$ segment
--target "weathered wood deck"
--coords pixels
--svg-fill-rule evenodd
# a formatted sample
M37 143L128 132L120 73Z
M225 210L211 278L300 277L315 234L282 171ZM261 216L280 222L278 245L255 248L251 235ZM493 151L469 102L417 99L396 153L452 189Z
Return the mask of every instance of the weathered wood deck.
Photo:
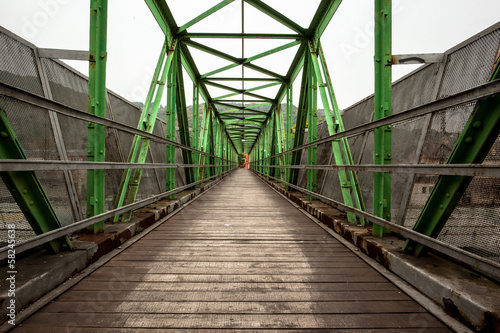
M301 213L247 170L238 170L216 187L106 264L23 323L13 332L161 332L185 330L189 332L212 331L279 331L406 332L449 332L444 325L363 261Z

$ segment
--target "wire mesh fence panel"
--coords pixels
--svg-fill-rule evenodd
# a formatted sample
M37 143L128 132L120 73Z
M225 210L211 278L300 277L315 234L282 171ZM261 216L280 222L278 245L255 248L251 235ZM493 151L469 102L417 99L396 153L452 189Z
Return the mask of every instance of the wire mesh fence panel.
M176 168L175 173L175 187L179 187L182 186L187 185L185 172L183 168ZM181 149L175 149L175 163L178 164L183 164L184 162L182 151ZM176 130L175 141L176 142L180 142L180 135L178 130Z
M448 55L448 57L438 98L442 98L482 84L486 82L490 76L499 46L500 34L500 29L497 29L460 48Z
M51 59L46 59L42 58L41 62L44 67L52 95L53 100L71 107L83 112L88 112L88 82L85 78L74 72L65 66Z
M392 164L412 164L413 162L417 158L419 141L422 135L422 132L426 123L425 117L419 117L395 124L392 128L392 138L393 142L392 153ZM391 212L392 220L394 220L398 215L401 205L406 204L402 202L406 190L406 185L410 176L409 174L393 173L391 179Z
M0 32L0 60L0 82L19 88L38 95L43 95L42 85L38 73L38 69L35 60L34 52L32 48L18 41L2 32Z
M30 225L9 191L2 180L0 178L0 247L7 245L8 235L8 224L15 224L16 232L16 239L19 241L23 241L34 237L35 235Z
M392 92L393 94L392 113L397 114L415 107L429 103L433 100L433 93L440 64L435 63L433 64L427 65L420 68L416 71L405 77L394 84ZM413 139L417 140L417 136Z
M5 113L8 120L28 159L33 160L59 160L59 154L57 150L51 124L47 110L39 108L23 102L19 102L5 97L0 97L0 107ZM59 218L60 222L64 225L74 222L74 218L69 199L68 191L65 182L64 176L62 171L37 171L36 174L54 209Z

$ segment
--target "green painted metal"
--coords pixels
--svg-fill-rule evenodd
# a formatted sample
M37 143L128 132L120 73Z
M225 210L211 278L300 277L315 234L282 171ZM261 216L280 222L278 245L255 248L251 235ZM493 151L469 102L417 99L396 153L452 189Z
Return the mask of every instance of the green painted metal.
M92 0L90 7L89 62L89 72L88 101L89 113L102 117L106 117L106 66L107 54L106 50L107 40L107 0ZM97 216L105 211L105 170L89 170L87 173L87 217ZM87 160L94 162L105 162L105 126L88 122ZM104 221L101 221L88 228L95 233L104 232Z
M35 172L31 171L24 172L0 172L0 176L9 191L32 228L37 235L60 228L62 226L56 213ZM10 124L3 110L0 109L0 159L22 159L26 161L27 157ZM71 242L67 236L48 242L46 248L53 253L57 253L62 249L73 249ZM5 221L6 225L10 222Z
M161 69L167 53L167 41L165 41L160 54L150 86L142 112L139 120L138 129L146 130L149 116L149 109L151 108L151 104L157 88ZM115 200L114 207L115 209L122 206L130 183L130 178L134 169L126 169L122 177L117 196ZM142 137L137 135L135 135L131 147L128 157L127 162L132 163L136 161ZM115 216L111 221L116 222L119 220L119 216Z
M209 16L228 5L234 1L235 0L224 0L198 16L182 26L177 30L177 33L180 33L184 31L195 24Z
M299 41L294 41L278 47L269 50L256 55L245 59L242 64L246 64L259 59L266 57L270 55L296 46L301 44L302 43L299 39Z
M175 40L173 45L171 45L167 55L162 48L162 50L150 87L142 113L139 121L138 128L143 130L149 133L153 132L164 90L168 74L172 66L175 53L173 49L175 46ZM122 180L118 194L115 200L115 208L119 208L123 205L126 194L125 206L134 202L138 193L143 171L142 169L126 169L122 177ZM135 136L131 148L129 155L128 162L133 163L145 163L149 149L150 144L150 140L139 136ZM122 221L129 221L131 217L132 212L128 212L122 215ZM157 74L163 66L159 80ZM154 103L149 111L152 100L154 95ZM113 220L114 222L118 221L118 216L115 216Z
M167 43L171 44L174 39L174 33L172 32L177 29L172 29L173 25L175 28L175 21L165 0L145 0L145 2L149 8L167 39Z
M303 144L304 140L308 110L308 94L310 82L309 79L309 57L305 57L304 64L299 101L296 124L295 135L293 144L293 148L299 147ZM290 165L300 165L301 155L302 157L302 151L296 151L292 153ZM298 169L291 169L289 178L288 182L294 185L297 185L298 177Z
M309 44L309 49L314 72L317 80L327 123L329 134L332 135L345 130L336 99L334 94L333 87L324 56L319 42L316 50L312 40ZM338 175L345 204L354 207L353 202L355 203L355 207L361 210L365 210L364 204L359 186L356 173L351 171L338 170ZM336 165L353 165L352 156L347 138L343 138L332 142L332 149L334 160ZM349 222L354 225L358 223L356 216L352 213L347 213ZM365 219L360 219L359 223L365 225ZM332 107L330 109L330 102ZM320 61L322 66L320 67Z
M176 138L176 131L175 124L177 101L177 66L171 66L171 67L168 73L167 88L166 123L166 138L174 142ZM166 169L165 187L165 191L169 191L175 189L175 168ZM175 147L171 145L166 145L166 164L175 164ZM173 194L168 199L174 199Z
M454 147L448 159L446 164L479 164L483 162L500 134L500 94L478 101ZM454 176L440 176L437 181L413 228L414 230L431 237L437 238L474 177ZM425 246L408 240L403 247L403 252L419 255L425 252ZM498 57L489 80L491 81L500 79L500 57Z
M285 132L283 115L282 104L276 106L276 118L278 123L277 126L277 153L281 153L284 151L285 143L284 136ZM279 176L277 176L280 180L285 181L286 179L286 169L280 168L279 171ZM285 156L282 155L278 157L278 165L283 166L285 165Z
M317 133L317 80L314 71L312 57L309 53L308 57L312 59L308 63L309 68L307 70L308 75L307 100L308 133L308 142L312 142L318 140ZM307 169L307 189L313 192L317 192L317 170L313 169ZM307 148L308 162L309 166L317 165L317 146ZM308 200L312 200L314 199L311 195L307 195Z
M192 148L199 150L200 142L200 135L199 112L199 88L198 84L193 84L193 119L192 124L193 128L192 141ZM195 182L199 180L199 167L194 168L194 180ZM193 160L195 164L199 164L199 153L193 153Z
M333 85L329 72L323 50L322 49L321 43L319 43L319 56L326 82L326 86L328 89L328 94L330 98L334 116L337 121L335 123L333 128L343 132L345 130L340 112L334 92ZM351 184L351 189L354 199L357 208L365 212L366 210L361 190L356 172L349 171L348 173ZM346 159L346 164L351 165L355 165L347 138L341 138L342 148L344 149L343 154ZM359 221L361 225L365 225L366 222L364 218L360 218Z
M306 30L296 23L290 19L274 9L263 2L259 0L246 0L244 1L253 6L259 10L287 27L302 36L306 34Z
M286 103L286 146L285 150L289 150L293 148L292 126L293 114L293 83L289 83L287 88ZM291 159L292 155L287 153L286 158L286 165L291 165ZM292 169L287 168L285 174L286 180L290 180L290 170Z
M313 41L316 46L318 45L321 37L332 18L343 0L322 0L319 6L315 16L311 22L311 26L315 26L314 32L314 36Z
M202 152L207 152L208 144L208 135L209 131L208 130L210 114L210 105L207 103L204 104L204 109L202 117L202 125L200 137L201 143L200 150L204 151ZM206 172L205 167L201 167L199 171L199 178L200 180L205 178ZM206 156L204 155L200 155L199 160L199 164L202 165L206 164L205 162Z
M392 115L392 110L392 14L392 0L375 0L375 70L374 121ZM374 173L373 214L387 220L391 220L391 173ZM374 130L374 164L383 165L392 163L392 126L388 125ZM373 227L373 234L377 236L382 237L384 233L389 231L375 224Z
M176 71L177 89L176 93L177 99L176 98L177 106L177 121L179 128L179 133L180 139L182 144L186 146L191 146L188 119L183 76L181 59L178 53L174 59L176 62ZM184 168L187 185L194 182L194 168ZM193 159L192 152L183 149L182 153L184 164L193 164Z

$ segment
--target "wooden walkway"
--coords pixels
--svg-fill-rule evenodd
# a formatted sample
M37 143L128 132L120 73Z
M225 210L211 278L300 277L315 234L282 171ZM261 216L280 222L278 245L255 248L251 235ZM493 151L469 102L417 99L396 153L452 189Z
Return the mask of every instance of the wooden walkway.
M401 291L267 186L248 170L238 170L216 187L113 259L16 328L13 332L162 332L249 331L268 332L273 331L398 332L450 332L445 326Z

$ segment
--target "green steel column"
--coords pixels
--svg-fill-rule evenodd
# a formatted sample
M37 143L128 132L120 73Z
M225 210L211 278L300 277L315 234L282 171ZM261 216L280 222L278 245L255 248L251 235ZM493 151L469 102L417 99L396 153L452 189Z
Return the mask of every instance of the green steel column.
M56 213L37 176L34 171L13 172L0 172L0 177L23 213L26 219L31 226L33 230L37 235L60 228L61 224ZM0 109L0 159L22 159L26 161L27 157L22 147L10 125L4 111ZM68 237L62 237L46 244L47 248L54 253L58 253L62 248L73 249L71 242ZM5 226L9 223L5 221Z
M143 130L149 133L153 132L165 86L166 79L172 65L175 52L172 48L168 53L160 79L151 84L150 92L145 103L141 117L138 128ZM120 185L119 192L115 201L115 208L122 207L124 195L127 193L125 205L131 204L135 202L138 193L143 171L143 169L134 169L132 180L129 180L130 174L129 170L125 170L122 180L123 184ZM136 135L133 142L129 156L129 162L145 163L148 153L150 144L150 140ZM123 214L122 221L129 221L133 211L129 211ZM152 99L155 92L153 107L149 110ZM140 146L139 154L136 161L137 148ZM118 221L118 216L114 216L114 222ZM160 69L163 63L159 62ZM175 47L175 43L171 47Z
M190 137L189 126L185 94L184 86L184 82L182 70L182 65L181 61L180 52L177 52L176 57L177 66L176 64L177 72L176 78L177 80L177 101L176 99L177 107L177 122L179 129L180 142L186 146L191 146ZM193 164L193 159L192 152L184 149L182 149L182 153L183 159L184 164ZM194 182L194 169L189 167L184 169L187 184L190 184Z
M204 106L202 118L202 124L200 138L200 150L204 152L206 152L207 144L208 124L208 120L209 104L205 102ZM200 180L205 178L205 169L206 168L202 167L199 170L199 178ZM199 165L204 165L206 160L205 155L201 154L198 160Z
M176 139L176 128L175 124L177 101L177 70L178 63L173 61L168 74L167 86L166 119L166 139L173 141ZM166 171L166 186L165 190L168 191L175 189L175 168L168 168ZM166 164L175 164L175 147L171 145L166 145ZM168 199L173 199L175 195L171 195Z
M392 0L375 0L375 70L374 121L392 115L392 69L391 65L392 61ZM376 172L374 175L373 214L387 220L391 220L391 174ZM392 163L392 126L388 125L375 129L374 134L374 164L382 165ZM386 229L374 224L373 230L374 235L382 237Z
M143 130L147 130L147 125L151 104L157 88L161 70L163 63L167 54L167 42L165 41L160 54L145 102L138 125L138 129ZM122 206L130 184L130 178L134 169L126 169L123 173L117 196L115 200L114 209L118 208ZM136 162L137 157L142 137L135 134L128 157L127 162L132 163ZM120 216L116 216L112 218L112 222L117 222ZM152 114L159 110L153 106ZM157 100L159 95L161 100L161 93L157 94ZM159 108L159 101L158 106Z
M309 82L309 75L308 71L309 67L309 57L305 55L304 60L303 74L302 78L299 104L296 123L295 136L293 143L293 149L303 145L306 125L307 117L307 94ZM302 151L293 151L290 165L299 165L301 160L302 155ZM297 185L298 177L298 169L291 169L290 173L290 177L288 182L294 185Z
M216 162L214 157L215 153L215 133L214 129L215 123L215 112L211 112L210 114L209 121L209 133L208 137L209 141L209 148L208 152L212 155L209 159L210 160L209 165L210 165L209 170L209 174L210 176L214 176L216 171L214 166Z
M276 108L278 125L277 126L277 153L283 153L284 149L283 150L284 144L284 139L283 135L285 134L284 123L283 118L282 105L277 105ZM285 178L285 173L286 169L281 168L277 171L279 172L278 178L283 181L287 178ZM285 165L285 156L281 155L278 159L278 163L281 167Z
M90 8L89 65L89 94L88 99L89 113L102 117L106 117L106 64L107 54L106 50L107 38L107 0L92 0ZM87 217L91 217L103 213L105 209L105 170L89 170L87 173ZM88 123L88 133L87 160L95 162L105 162L105 127L102 125ZM104 220L87 228L96 234L104 231Z
M307 105L308 119L308 141L309 143L317 140L317 81L314 73L312 61L309 61L308 75L309 75L308 81L311 83L308 86L307 95L307 99L308 107ZM317 192L317 170L313 169L307 169L307 189L313 192ZM307 154L308 152L308 165L310 166L317 165L317 146L308 147ZM313 200L314 196L308 195L307 200ZM305 56L311 57L311 55L309 54Z
M195 83L193 85L193 119L192 124L193 128L192 147L195 149L199 150L199 140L200 135L199 126L199 85ZM195 182L199 180L199 168L194 168L194 180ZM199 164L199 153L193 153L193 160L195 164Z
M483 162L499 136L500 130L500 94L478 101L454 147L448 159L446 164L479 164ZM474 177L444 175L439 177L413 228L414 230L431 237L437 238ZM424 246L408 239L403 248L403 252L409 253L411 252L418 256L425 250ZM488 81L500 80L500 57L498 57L491 75Z
M287 88L286 103L286 146L285 150L290 150L293 146L292 124L293 114L293 84L289 83ZM290 167L292 155L290 153L286 155L286 165ZM288 182L290 178L290 169L286 167L286 173L285 178Z
M309 45L313 67L319 88L324 110L329 133L331 135L341 132L345 130L333 89L333 87L324 56L319 42L316 51L312 42ZM365 208L356 174L356 172L339 170L338 175L345 204L354 207L353 202L353 197L357 208L364 211ZM332 151L334 159L336 165L352 165L353 163L348 141L346 137L332 142ZM355 214L347 212L348 219L351 224L357 224L357 219ZM365 220L360 218L360 223L364 226ZM325 81L323 81L323 75L320 68L324 70ZM322 66L319 65L318 56ZM330 101L332 106L330 110Z

